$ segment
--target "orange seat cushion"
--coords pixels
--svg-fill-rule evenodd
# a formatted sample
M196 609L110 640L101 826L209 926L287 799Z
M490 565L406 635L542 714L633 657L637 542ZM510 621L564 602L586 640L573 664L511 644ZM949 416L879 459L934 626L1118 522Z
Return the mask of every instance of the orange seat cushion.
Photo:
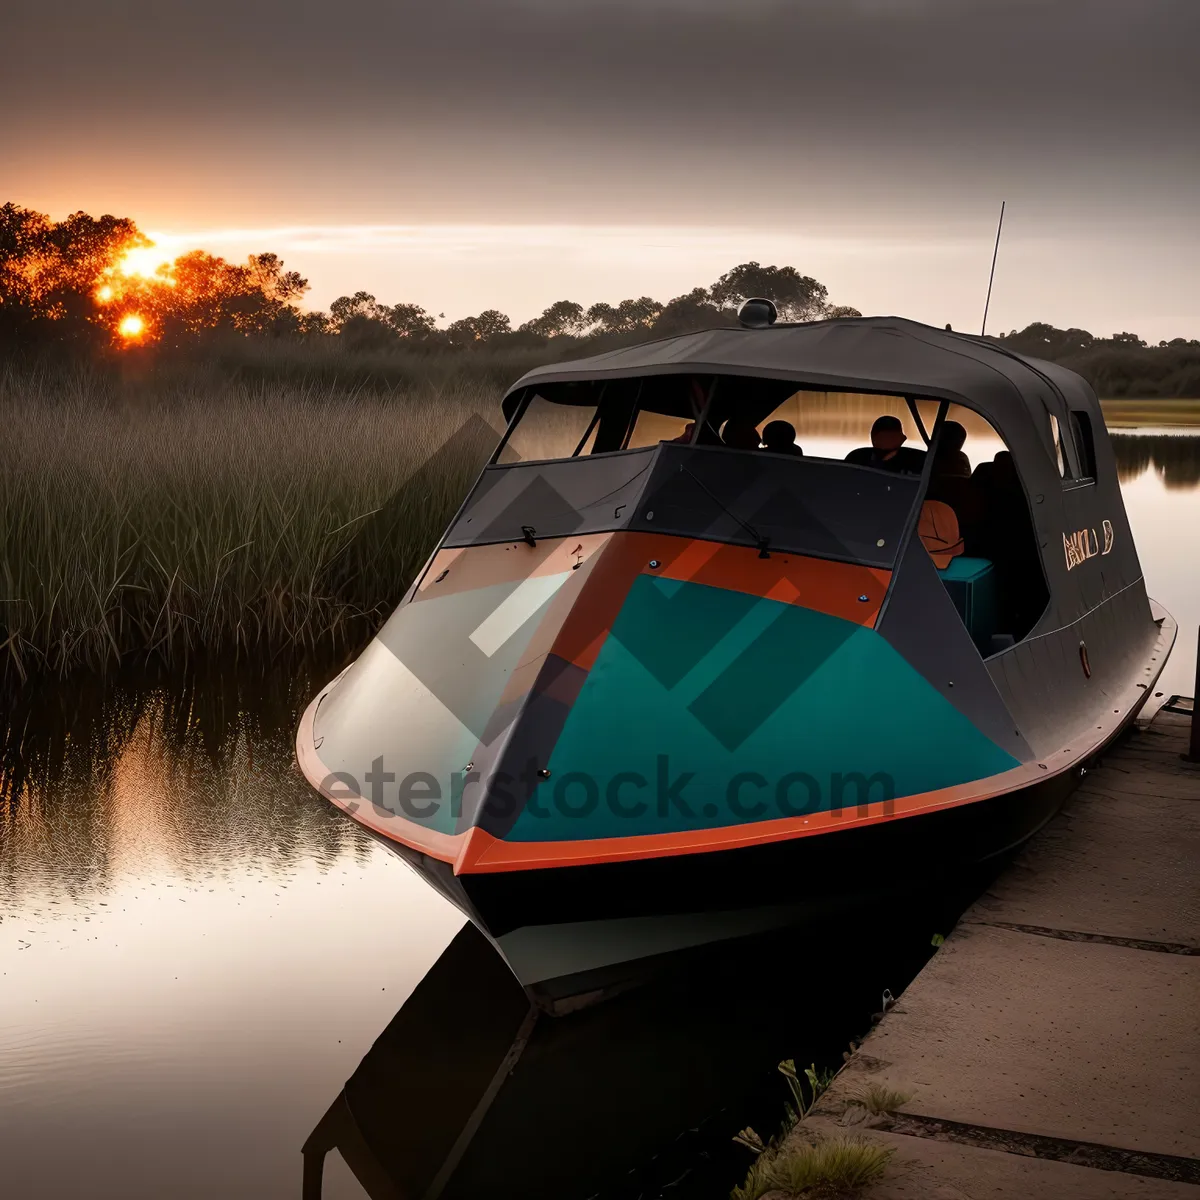
M939 569L945 568L953 558L963 553L964 546L956 514L948 504L934 500L926 500L922 506L918 528L918 532L923 544Z

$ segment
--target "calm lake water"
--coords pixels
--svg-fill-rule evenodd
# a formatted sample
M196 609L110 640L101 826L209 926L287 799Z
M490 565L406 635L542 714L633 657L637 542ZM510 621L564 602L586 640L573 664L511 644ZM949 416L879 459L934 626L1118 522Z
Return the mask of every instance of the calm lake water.
M0 741L0 1160L4 1194L25 1198L298 1197L301 1144L371 1044L462 923L460 916L403 866L308 790L291 761L296 719L330 664L232 668L200 665L177 678L137 674L34 688L9 707ZM1200 438L1185 429L1133 430L1116 436L1124 493L1150 591L1179 619L1181 635L1161 688L1191 694L1200 614ZM809 453L838 453L851 444L850 431L816 423L800 433ZM333 1155L327 1165L325 1196L345 1200L365 1194Z

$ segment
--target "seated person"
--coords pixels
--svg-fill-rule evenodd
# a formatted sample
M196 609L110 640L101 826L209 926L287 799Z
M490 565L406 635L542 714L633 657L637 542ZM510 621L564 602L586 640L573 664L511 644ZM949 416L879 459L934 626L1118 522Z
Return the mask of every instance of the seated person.
M871 446L855 449L846 456L846 462L899 473L921 474L926 452L905 447L903 443L907 440L900 419L892 415L885 415L876 419L871 428Z
M757 428L748 422L742 422L735 419L730 419L725 424L722 431L722 440L724 445L731 448L757 450L760 445L760 437Z
M966 439L966 430L959 422L947 421L942 428L939 448L934 461L927 499L943 502L954 510L964 537L970 537L981 516L981 505L977 489L972 480L970 463L962 448Z
M668 440L673 443L688 444L692 441L695 432L696 422L688 422L681 433L677 437Z
M948 421L943 424L938 452L933 467L933 477L960 478L969 478L971 474L971 464L963 449L967 434L965 427L956 421Z
M764 428L762 432L763 447L770 452L798 456L803 456L803 450L795 443L796 431L793 425L789 422L781 420L776 420L768 423Z
M1028 502L1011 452L1004 450L996 453L992 462L979 464L971 480L979 494L982 516L968 540L968 551L977 556L990 558L995 563L1001 611L1006 615L1008 628L1020 637L1034 624L1044 607L1047 599L1037 537Z

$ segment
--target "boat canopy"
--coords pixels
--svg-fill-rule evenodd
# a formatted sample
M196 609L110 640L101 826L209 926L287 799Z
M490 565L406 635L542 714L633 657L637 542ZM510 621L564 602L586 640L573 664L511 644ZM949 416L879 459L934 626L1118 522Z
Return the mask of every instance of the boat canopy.
M528 389L554 403L596 406L604 387L614 381L665 377L659 386L644 389L638 403L642 409L682 417L693 416L692 395L684 382L697 377L738 377L736 393L722 397L723 416L739 410L752 421L757 410L768 411L793 391L835 391L945 400L977 411L995 427L1014 454L1031 489L1059 478L1052 415L1064 431L1079 428L1071 414L1086 414L1089 428L1102 427L1104 421L1094 392L1079 375L1055 364L1019 355L988 339L940 329L899 317L868 317L755 328L714 329L625 347L565 363L548 365L531 370L508 391L503 406L506 419L512 419ZM1095 469L1074 437L1061 438L1070 478L1089 478ZM1047 473L1044 481L1030 476L1039 474L1036 463Z

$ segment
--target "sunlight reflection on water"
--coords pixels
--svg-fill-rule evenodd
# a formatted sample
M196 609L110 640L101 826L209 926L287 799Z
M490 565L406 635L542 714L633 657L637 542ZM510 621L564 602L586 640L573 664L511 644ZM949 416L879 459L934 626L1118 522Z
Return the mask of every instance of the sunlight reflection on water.
M33 704L20 749L28 774L14 796L12 770L3 773L9 808L0 833L0 960L4 997L0 1015L0 1149L7 1191L25 1197L296 1196L299 1190L301 1143L366 1050L460 925L461 917L391 855L315 796L291 764L292 704L254 715L237 710L238 690L225 683L176 703L162 690L89 696L82 705ZM328 1197L362 1195L345 1172L331 1170ZM50 1129L70 1130L71 1154L58 1153Z

